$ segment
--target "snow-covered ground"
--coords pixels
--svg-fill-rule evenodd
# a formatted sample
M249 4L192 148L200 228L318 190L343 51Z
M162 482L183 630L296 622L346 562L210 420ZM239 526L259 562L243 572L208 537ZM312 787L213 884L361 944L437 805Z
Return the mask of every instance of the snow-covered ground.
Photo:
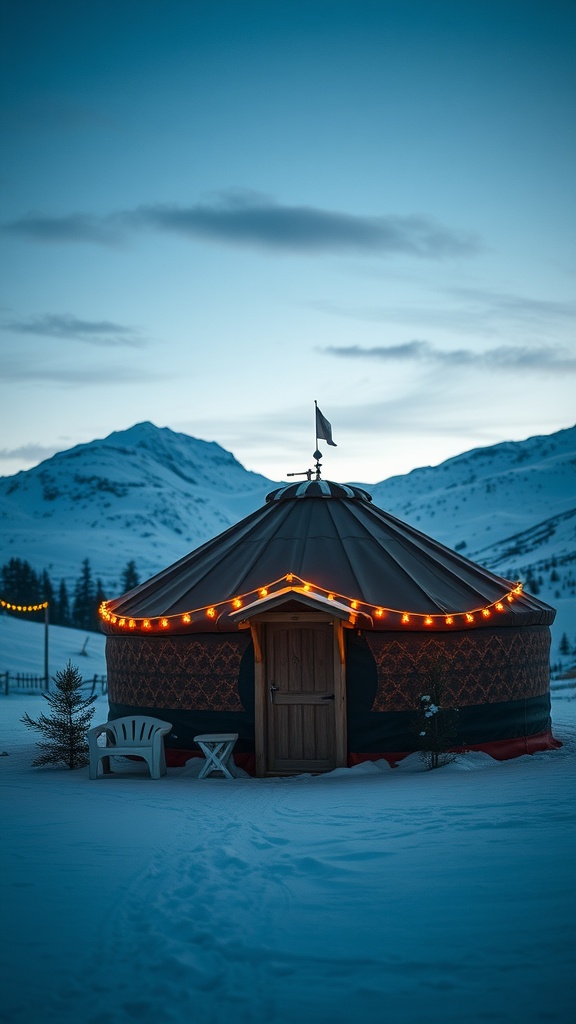
M44 624L0 613L0 673L44 675ZM52 625L48 630L48 648L49 676L53 677L56 672L64 668L69 659L76 665L85 680L106 674L105 635Z
M136 762L122 762L122 772L91 783L87 770L32 769L37 736L19 722L26 710L35 719L45 704L40 694L0 694L4 992L0 1014L3 1024L188 1024L346 1024L357 1021L441 1024L568 1022L574 1010L574 870L576 806L576 700L572 689L554 693L553 728L562 749L500 763L483 754L470 754L437 771L425 772L416 754L392 770L386 762L289 779L195 779L193 768L169 769L167 777L153 782ZM106 720L106 700L99 696L94 724Z

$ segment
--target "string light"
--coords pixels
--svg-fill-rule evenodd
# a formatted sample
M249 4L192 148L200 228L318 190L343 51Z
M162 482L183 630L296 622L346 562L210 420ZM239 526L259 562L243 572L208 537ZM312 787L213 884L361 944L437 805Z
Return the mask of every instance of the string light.
M8 610L28 613L41 611L49 607L49 602L47 601L33 605L19 605L0 599L0 606Z
M104 621L119 628L140 629L151 631L155 628L166 630L173 624L189 625L200 612L213 621L220 615L232 610L236 611L255 600L274 595L274 588L282 589L284 583L297 584L297 589L309 593L316 593L325 600L345 602L352 612L364 610L367 614L378 619L396 615L401 625L410 625L417 627L453 626L459 623L475 624L477 614L488 620L493 611L503 612L506 606L504 602L512 603L517 596L523 593L522 583L517 583L497 601L463 612L420 614L382 606L378 606L328 590L318 585L313 585L291 572L266 585L224 601L170 616L138 620L114 615L108 608L108 602L103 602L98 611ZM32 606L17 606L0 599L0 606L9 610L37 611L47 607L48 602Z

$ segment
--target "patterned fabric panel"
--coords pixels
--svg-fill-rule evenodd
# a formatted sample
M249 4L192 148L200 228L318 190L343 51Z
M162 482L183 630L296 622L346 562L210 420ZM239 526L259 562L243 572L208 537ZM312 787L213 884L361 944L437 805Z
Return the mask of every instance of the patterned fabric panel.
M451 707L487 704L536 697L549 691L549 668L550 630L545 625L518 629L485 630L448 636L444 634L437 637L409 634L364 633L376 663L378 675L378 688L372 710L378 712L414 709L419 695L425 691L427 669L436 662L445 670L447 693Z
M202 711L243 711L238 691L238 681L242 656L250 641L249 635L240 634L227 636L208 634L168 638L108 637L106 647L109 695L112 702L150 708L175 708Z

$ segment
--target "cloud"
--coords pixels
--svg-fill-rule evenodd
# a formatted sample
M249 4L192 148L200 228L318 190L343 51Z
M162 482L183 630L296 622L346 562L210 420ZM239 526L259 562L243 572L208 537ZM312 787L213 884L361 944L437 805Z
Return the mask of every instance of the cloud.
M576 320L576 302L541 299L480 289L453 288L444 290L443 294L448 296L451 304L413 304L402 306L387 305L383 306L351 306L336 302L318 301L307 305L330 315L360 321L414 325L421 324L428 328L437 327L447 330L492 336L513 330L524 338L529 334L535 339L552 330Z
M448 367L468 367L472 369L526 371L562 373L576 373L576 358L567 354L564 349L557 347L500 346L481 352L475 352L469 349L442 350L423 340L413 340L402 344L387 346L364 347L356 345L339 347L330 345L321 351L344 358L411 362L433 364Z
M105 217L101 218L81 213L73 213L63 216L49 216L38 213L30 213L21 218L1 225L0 231L5 234L36 242L53 243L84 243L106 245L117 243L121 238L121 231L115 217Z
M475 255L482 248L475 233L454 230L422 215L361 216L309 206L285 206L270 198L250 193L229 192L220 195L210 202L184 206L161 204L146 205L100 218L78 213L56 218L33 213L1 226L3 232L40 242L84 242L107 244L118 241L123 233L146 229L176 234L191 239L205 239L231 245L255 247L278 253L299 253L303 254L357 252L382 255L399 254L434 259Z
M46 447L40 444L26 444L14 449L0 448L0 459L5 460L14 460L20 462L39 462L51 457L57 452L61 450L61 447L55 446Z
M108 363L86 366L57 365L53 363L43 365L17 356L11 359L5 357L2 364L2 380L4 384L25 383L51 386L55 385L65 387L99 387L103 385L115 386L156 382L166 376L155 371L151 372L137 365L123 366L112 366Z
M134 214L135 222L191 237L200 237L234 244L259 246L270 250L308 253L354 251L373 253L401 253L430 258L469 255L477 251L480 245L474 236L451 230L423 216L395 216L379 217L359 216L307 206L284 206L266 197L227 193L212 203L185 207L158 205L140 207Z
M133 328L107 320L97 321L83 320L69 314L42 314L44 315L18 320L5 322L3 327L20 334L73 340L101 347L142 347L146 344Z

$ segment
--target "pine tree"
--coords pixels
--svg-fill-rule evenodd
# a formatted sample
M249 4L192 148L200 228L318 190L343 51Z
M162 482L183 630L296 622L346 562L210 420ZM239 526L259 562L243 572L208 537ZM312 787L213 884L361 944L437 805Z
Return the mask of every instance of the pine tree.
M71 623L71 617L69 600L67 587L64 579L62 579L59 587L58 596L56 604L57 611L54 620L58 624L64 626L69 626Z
M53 607L55 603L55 598L54 589L47 570L43 570L40 581L40 585L42 601L48 601L50 607Z
M2 596L12 604L24 606L39 604L44 600L39 577L27 561L12 557L2 568L1 572L2 580ZM27 613L27 618L40 621L43 616L43 612ZM11 614L19 614L12 611Z
M106 601L106 596L101 579L98 578L97 580L94 604L93 609L92 624L91 629L96 632L99 632L101 619L100 620L99 609L103 601Z
M81 574L76 583L72 615L72 625L77 628L85 630L93 630L94 610L96 599L96 592L91 570L89 559L87 558L83 561Z
M33 762L33 766L56 765L63 764L72 770L85 766L89 762L87 735L95 709L91 707L97 696L84 697L82 693L82 678L78 669L69 661L64 670L56 673L54 679L56 690L42 695L49 704L52 714L48 715L41 714L36 722L26 713L21 720L26 726L40 732L46 739L37 743L41 752Z
M562 655L566 656L570 654L570 646L568 638L566 633L564 632L561 638L559 645L559 651Z
M125 593L133 589L138 586L140 582L139 575L136 568L136 564L134 560L129 560L122 572L120 584L121 584L122 593Z
M455 760L456 754L450 751L455 744L458 732L458 709L445 707L448 687L444 669L438 661L430 665L426 673L426 692L420 695L416 721L420 754L428 769L438 768Z

